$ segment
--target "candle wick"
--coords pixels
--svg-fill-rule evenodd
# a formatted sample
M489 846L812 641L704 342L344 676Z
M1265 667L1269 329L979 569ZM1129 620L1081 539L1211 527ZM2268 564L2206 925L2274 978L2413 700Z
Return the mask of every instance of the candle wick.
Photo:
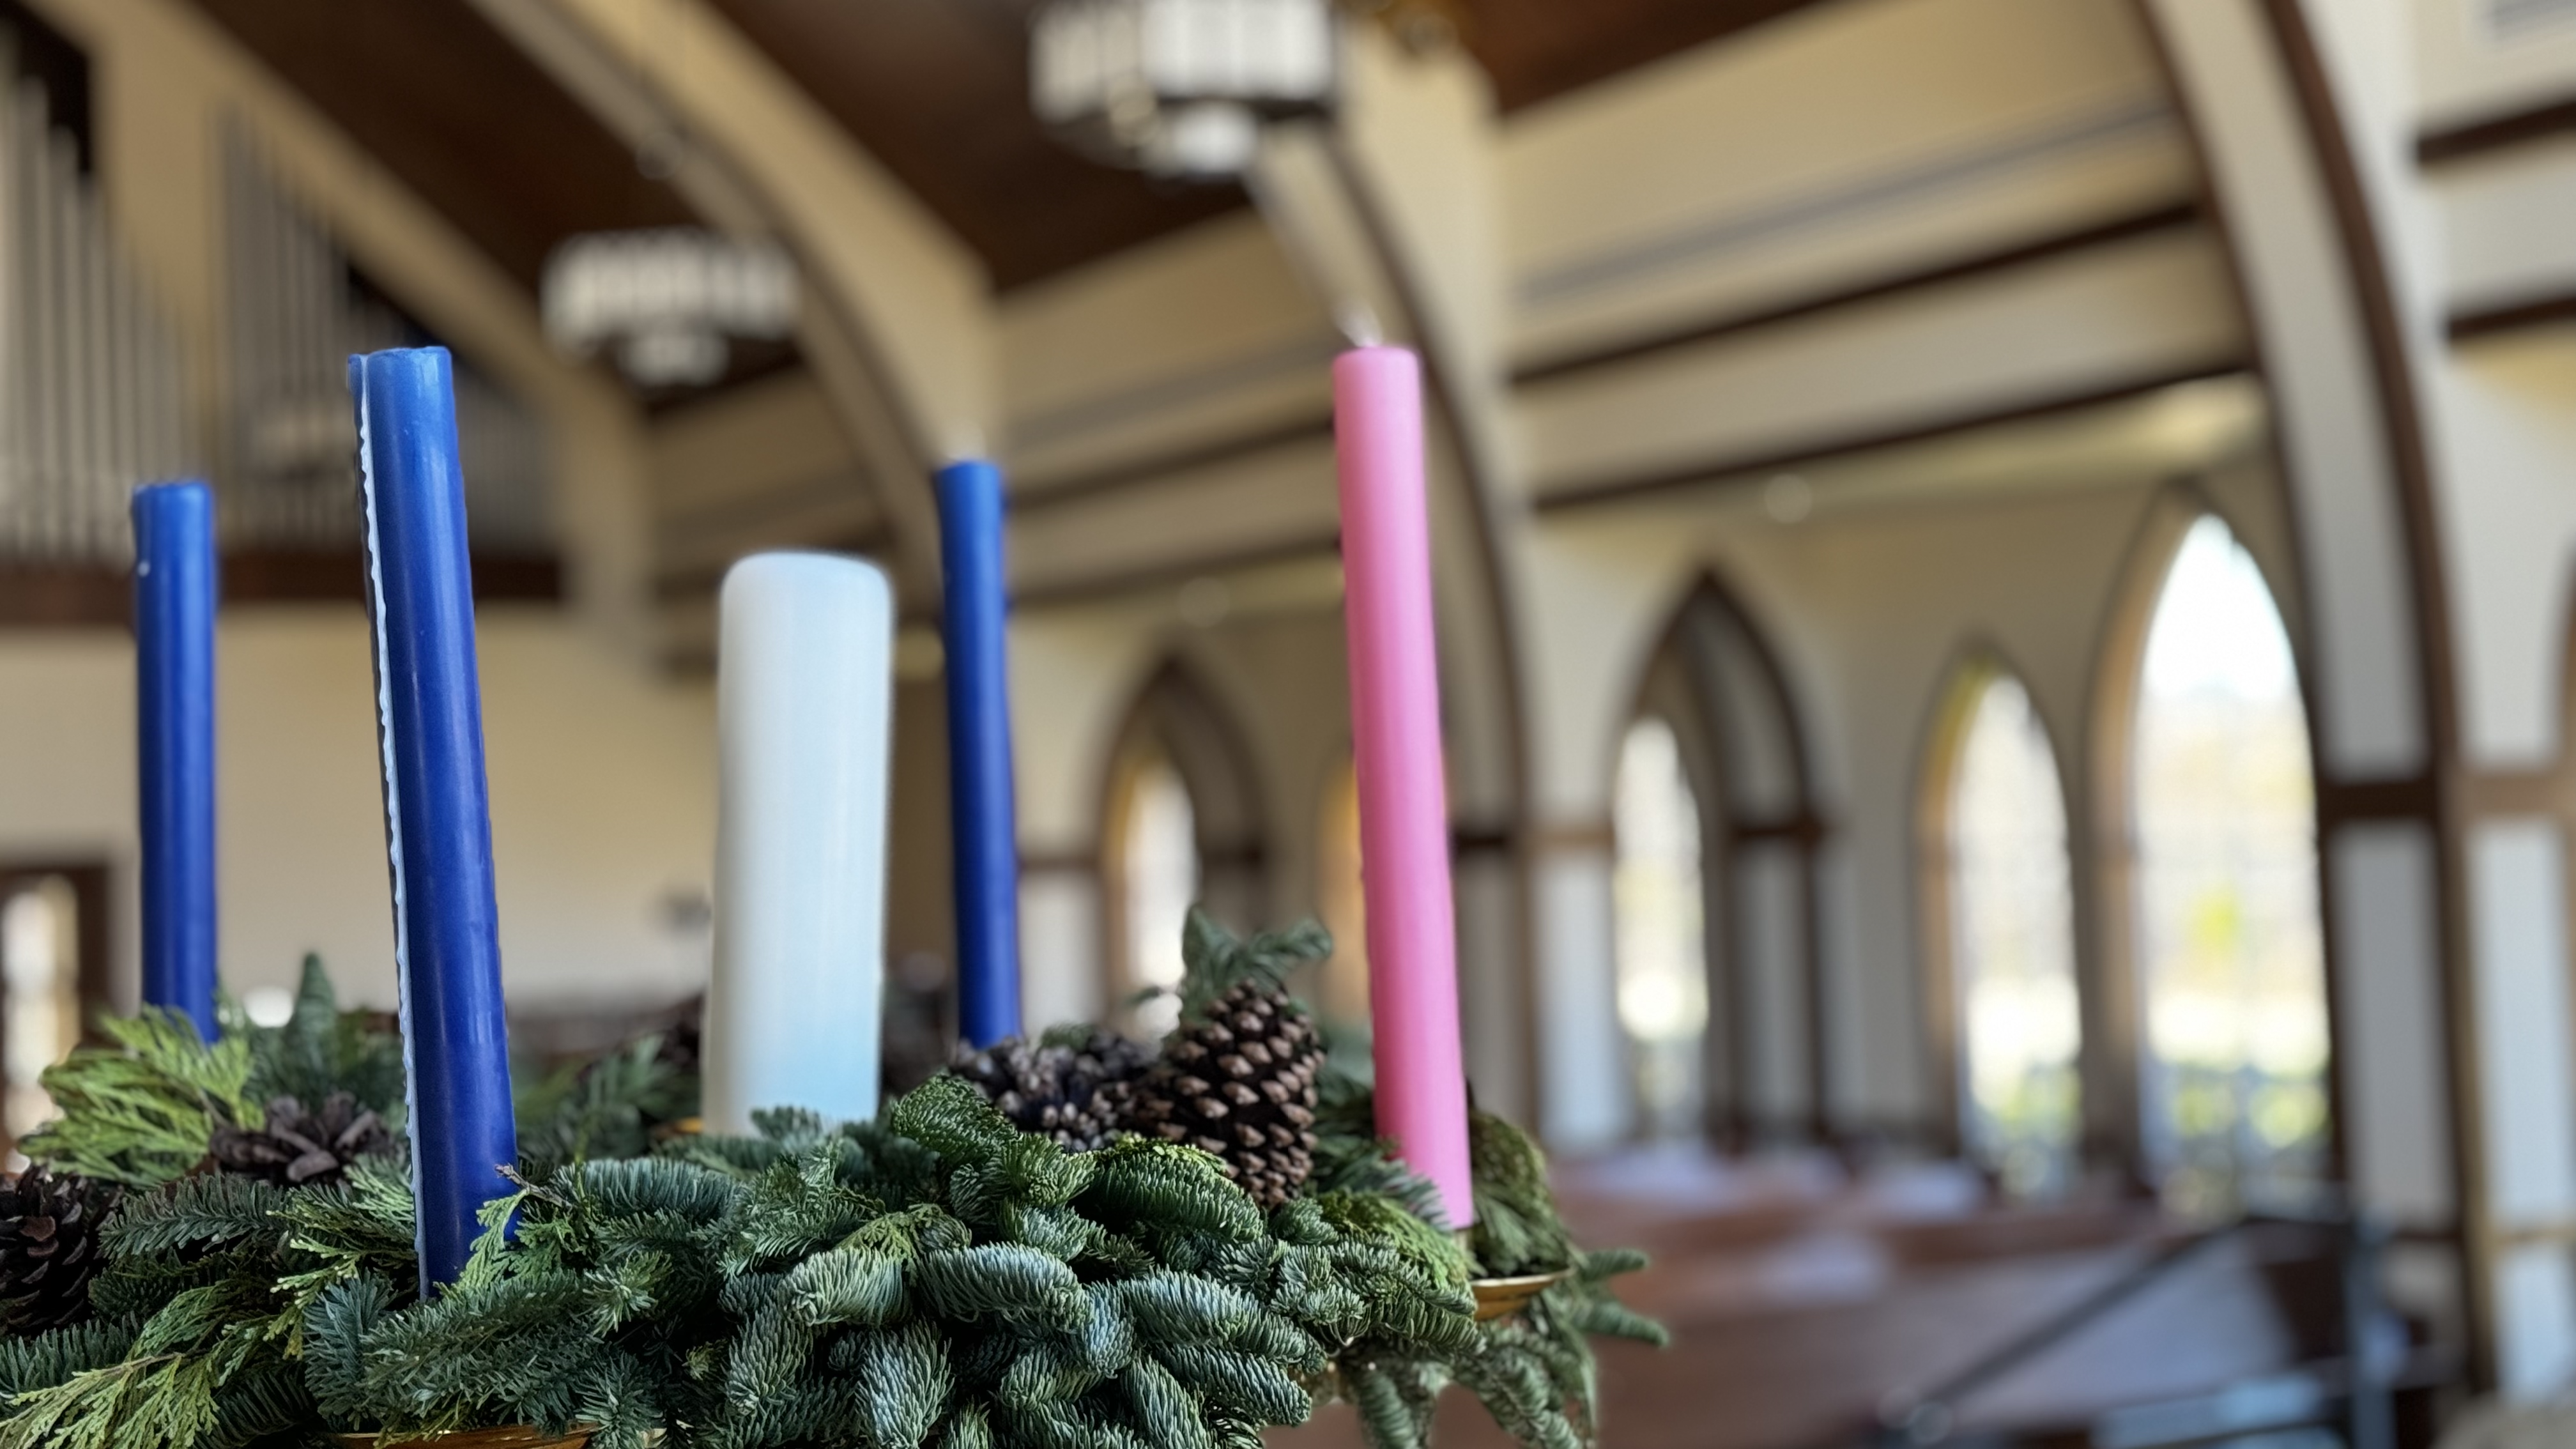
M1335 307L1335 320L1339 329L1354 347L1373 347L1383 344L1384 334L1374 309L1363 299L1347 298Z

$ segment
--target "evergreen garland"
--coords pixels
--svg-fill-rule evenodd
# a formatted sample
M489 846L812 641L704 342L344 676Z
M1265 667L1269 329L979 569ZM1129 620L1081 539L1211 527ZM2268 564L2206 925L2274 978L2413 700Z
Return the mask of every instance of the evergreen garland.
M1575 1250L1556 1219L1535 1145L1494 1117L1474 1122L1479 1225L1463 1237L1435 1227L1429 1191L1375 1140L1367 1086L1332 1070L1321 1079L1315 1177L1267 1213L1204 1150L1131 1136L1082 1152L1016 1126L964 1079L943 1075L893 1101L875 1122L829 1125L807 1112L764 1113L754 1137L655 1137L694 1107L695 1077L647 1038L524 1094L517 1192L485 1207L486 1232L460 1282L418 1300L410 1190L400 1153L353 1158L337 1182L284 1183L218 1171L207 1150L218 1131L259 1131L265 1100L348 1098L398 1121L401 1047L379 1018L338 1009L319 965L309 961L293 1018L263 1029L228 1011L223 1039L209 1048L180 1019L156 1012L105 1024L114 1045L81 1051L46 1079L65 1115L25 1145L34 1160L128 1189L104 1228L89 1321L0 1344L0 1449L283 1449L325 1431L415 1435L502 1424L595 1428L599 1449L637 1449L657 1430L670 1449L1145 1449L1257 1449L1264 1426L1303 1422L1319 1398L1349 1398L1377 1449L1421 1449L1440 1389L1463 1384L1533 1449L1573 1449L1592 1440L1592 1334L1660 1340L1660 1329L1620 1307L1604 1285L1640 1258ZM1255 976L1274 982L1327 946L1317 928L1238 942L1194 917L1184 1003L1195 1012ZM1471 1278L1562 1269L1571 1274L1510 1321L1476 1322Z

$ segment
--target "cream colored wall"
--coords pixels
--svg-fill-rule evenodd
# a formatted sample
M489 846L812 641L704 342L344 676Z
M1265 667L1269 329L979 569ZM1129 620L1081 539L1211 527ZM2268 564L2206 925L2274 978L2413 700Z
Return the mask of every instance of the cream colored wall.
M715 598L710 582L731 560L756 549L815 539L846 547L886 530L885 508L825 389L810 370L799 368L700 401L652 421L648 437L656 573L692 585L659 601L657 639L667 658L698 668L713 658L716 638Z
M1000 441L1018 489L1034 495L1068 478L1319 416L1330 400L1324 368L1336 345L1328 317L1306 291L1262 219L1246 211L1216 219L1010 295L1000 302L1002 398L1007 420Z
M2576 27L2561 25L2537 28L2530 36L2510 44L2498 44L2478 20L2483 0L2411 0L2413 80L2420 122L2432 126L2465 123L2523 106L2558 101L2576 82Z
M2508 306L2576 288L2576 257L2560 240L2576 228L2576 138L2559 136L2451 164L2426 178L2433 205L2423 222L2433 232L2423 265L2436 276L2435 293L2452 312Z
M2445 541L2455 595L2462 714L2467 740L2480 764L2495 769L2546 768L2564 747L2564 658L2570 621L2570 569L2576 566L2576 379L2576 331L2561 329L2498 339L2456 351L2433 383L2442 421Z
M506 989L516 1007L675 1000L702 987L704 938L670 930L663 911L672 893L703 899L710 882L714 817L713 706L706 688L643 680L558 610L508 606L481 611L479 649ZM233 609L218 632L219 877L222 969L227 990L292 984L302 952L322 952L346 998L388 1008L394 1005L390 913L368 638L357 609L316 605ZM115 932L121 997L131 1000L136 940L132 645L121 629L0 633L0 825L0 857L105 856L117 869Z
M1902 296L1784 327L1527 387L1522 412L1536 491L1550 491L1717 460L1789 451L2023 403L2234 363L2245 351L2220 254L2195 232L2177 232L2083 253L1917 296Z
M2133 14L2120 0L1868 0L1806 9L1728 43L1676 55L1615 86L1595 87L1512 118L1503 149L1509 257L1519 307L1517 348L1525 358L1554 355L1629 333L1839 286L2189 196L2192 164Z

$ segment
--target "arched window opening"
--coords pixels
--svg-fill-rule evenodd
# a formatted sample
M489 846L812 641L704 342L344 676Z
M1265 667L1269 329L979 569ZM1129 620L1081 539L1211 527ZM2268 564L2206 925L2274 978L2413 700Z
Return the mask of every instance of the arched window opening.
M2043 1196L2062 1190L2073 1177L2079 1126L2077 1060L2081 1029L2074 968L2073 914L2065 802L2050 740L2025 688L2009 674L1991 673L1975 683L1957 736L1946 804L1951 975L1958 1021L1964 1134L1968 1150L2016 1196Z
M1672 725L1650 714L1632 725L1623 739L1614 787L1616 974L1618 1015L1629 1045L1633 1089L1644 1131L1654 1137L1696 1136L1704 1115L1703 1063L1709 1012L1703 902L1701 814Z
M2148 631L2137 713L2132 783L2136 822L2139 979L2145 997L2145 1144L2169 1206L2193 1216L2218 1216L2249 1206L2293 1205L2312 1196L2326 1171L2328 1028L2320 925L2309 738L2288 636L2257 564L2219 519L2205 516L2190 528L2162 587Z
M1238 933L1269 922L1269 862L1259 780L1251 753L1219 700L1180 659L1160 665L1144 682L1111 749L1100 814L1103 918L1102 996L1126 1030L1157 1036L1177 1023L1178 1001L1167 993L1128 1007L1137 995L1177 985L1184 975L1183 929L1193 905Z
M1182 935L1187 913L1199 894L1201 881L1193 803L1181 775L1168 758L1157 753L1144 755L1131 765L1122 792L1117 835L1123 929L1123 978L1129 990L1167 989L1138 1007L1133 1020L1138 1031L1156 1038L1178 1024L1179 1000L1168 988L1177 988L1184 974Z
M1317 909L1334 942L1334 954L1323 964L1317 996L1327 1022L1339 1026L1363 1026L1370 1018L1365 898L1362 880L1359 797L1354 765L1346 755L1332 773L1323 802L1318 836Z
M55 1115L53 1103L39 1080L43 1070L61 1061L80 1037L82 996L80 976L79 901L73 881L62 875L44 875L0 881L0 1000L0 1075L5 1075L5 1096L0 1098L0 1121L11 1144Z

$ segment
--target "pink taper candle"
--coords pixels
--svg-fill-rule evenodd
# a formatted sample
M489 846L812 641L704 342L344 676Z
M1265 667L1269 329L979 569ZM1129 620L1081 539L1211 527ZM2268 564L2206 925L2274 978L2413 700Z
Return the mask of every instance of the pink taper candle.
M1369 959L1378 1127L1410 1167L1438 1188L1451 1226L1464 1228L1474 1219L1462 1057L1426 491L1419 363L1412 351L1368 345L1342 354L1333 366L1347 634Z

